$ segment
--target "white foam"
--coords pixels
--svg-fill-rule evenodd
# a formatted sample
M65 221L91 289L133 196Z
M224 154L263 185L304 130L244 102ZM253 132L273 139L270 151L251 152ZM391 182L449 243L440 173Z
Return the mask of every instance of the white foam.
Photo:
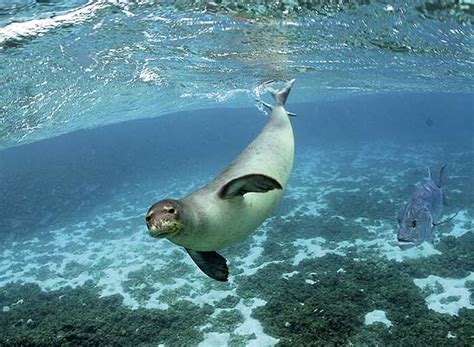
M0 45L9 40L22 38L32 36L37 36L45 33L54 28L67 25L79 23L87 20L93 16L96 12L105 6L103 2L90 1L90 2L81 8L60 15L56 15L49 18L37 19L31 20L24 22L14 22L0 29Z
M158 72L146 67L144 67L141 71L139 75L140 80L147 83L148 82L160 83L163 81L163 77L158 74Z
M365 315L364 324L366 325L370 325L376 323L380 323L384 324L386 327L391 327L392 325L391 321L388 319L385 312L381 310L375 310L370 312Z
M458 315L459 310L464 307L468 309L474 309L474 305L470 303L470 290L465 286L467 281L474 281L474 271L468 276L461 279L444 278L432 275L429 276L423 279L414 279L415 285L424 290L434 290L435 292L426 297L428 308L440 313L452 315ZM437 288L442 288L442 292L438 293L436 291Z

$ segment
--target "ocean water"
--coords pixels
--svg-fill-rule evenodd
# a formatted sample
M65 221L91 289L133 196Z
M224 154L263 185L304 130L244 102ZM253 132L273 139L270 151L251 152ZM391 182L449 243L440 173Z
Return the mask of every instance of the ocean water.
M0 346L114 345L187 346L320 346L332 345L474 346L474 166L473 1L225 1L168 1L0 0L0 333ZM296 145L294 168L279 207L250 237L220 252L229 261L229 282L217 282L203 275L183 249L167 241L150 238L144 217L151 204L163 198L181 198L210 181L259 133L269 116L255 98L273 102L263 83L269 80L281 82L297 78L285 107L298 115L291 119ZM440 220L454 219L435 228L434 241L403 250L397 244L398 214L418 186L444 164L447 202Z

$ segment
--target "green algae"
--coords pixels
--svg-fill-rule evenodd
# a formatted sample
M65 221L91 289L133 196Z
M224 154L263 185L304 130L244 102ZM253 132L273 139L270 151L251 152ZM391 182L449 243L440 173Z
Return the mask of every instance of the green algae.
M440 299L440 303L443 304L447 304L459 301L461 298L461 296L448 296L448 297Z
M123 283L124 291L125 293L129 293L133 299L137 300L138 304L145 304L150 299L151 295L157 291L156 285L165 286L174 286L176 283L176 278L180 276L184 270L188 272L192 270L190 266L176 266L176 268L181 270L176 272L171 272L167 269L163 267L157 267L147 264L138 270L130 272L128 275L128 279ZM193 289L189 284L176 288L163 290L163 303L169 303L179 299L180 297L189 295ZM173 267L174 260L172 260L169 266Z
M31 268L29 271L25 272L25 276L32 276L34 275L38 280L42 281L46 280L55 276L55 271L52 270L49 265L43 265L43 266Z
M86 266L80 264L74 261L70 261L72 262L68 262L64 267L64 270L67 275L66 279L67 278L74 278L78 277L81 273L88 270ZM48 278L50 278L55 276L51 276Z
M277 260L288 260L292 258L296 255L297 249L290 245L298 239L310 239L317 236L325 239L330 243L340 242L345 240L370 239L373 235L362 225L352 220L345 220L339 217L331 216L328 212L324 211L320 216L296 216L289 220L279 217L272 219L269 223L267 229L267 238L264 243L264 247L263 256Z
M407 273L416 278L426 277L430 275L435 275L443 277L451 277L460 278L468 276L470 272L474 270L474 232L469 232L457 238L451 236L443 237L434 247L441 252L441 254L424 258L412 259L404 261L402 266Z
M427 284L422 290L422 295L425 297L427 297L433 294L440 294L444 292L444 289L442 285L437 281L433 284Z
M355 192L333 192L326 195L326 197L328 204L328 209L332 212L337 211L337 215L341 216L347 219L354 219L362 217L364 218L377 220L378 219L387 219L393 216L398 207L394 204L388 202L388 197L386 194L375 192L368 188L367 190L362 190Z
M257 338L257 337L254 333L250 334L238 335L234 333L231 333L229 338L228 345L230 347L240 347L245 346L247 345L249 341L258 339Z
M227 296L216 303L215 306L217 308L226 309L233 308L240 302L240 298L235 296L229 295Z
M280 274L295 269L285 264L273 264L259 271L257 276L241 279L238 293L242 296L258 295L268 303L254 310L253 317L261 321L267 334L279 338L281 346L308 345L308 341L312 341L309 345L345 345L351 343L362 343L366 345L389 345L396 341L404 345L425 344L435 345L456 344L466 344L471 343L474 321L470 320L472 310L461 309L458 317L441 314L427 308L424 294L414 283L412 277L405 273L399 263L377 259L361 261L355 261L350 257L329 254L321 258L304 260L296 269L300 272L287 280L282 278ZM379 327L364 326L364 315L375 309L383 309L394 326L383 330ZM456 337L446 342L446 336L450 330ZM266 278L264 282L258 281L257 277Z
M101 298L97 289L90 282L85 285L74 289L66 288L56 291L42 292L38 286L33 284L9 284L0 290L0 306L10 305L11 310L0 315L0 345L46 345L51 346L74 345L134 345L163 343L167 345L195 345L203 339L203 335L199 328L210 316L215 311L211 306L205 305L201 308L189 302L179 301L166 310L146 309L131 310L122 305L122 298L119 294ZM15 305L19 300L24 300Z
M205 332L215 332L224 333L234 331L238 326L244 322L244 318L241 312L237 310L227 309L222 311L218 313L216 317L212 317L207 321L211 326L203 330Z

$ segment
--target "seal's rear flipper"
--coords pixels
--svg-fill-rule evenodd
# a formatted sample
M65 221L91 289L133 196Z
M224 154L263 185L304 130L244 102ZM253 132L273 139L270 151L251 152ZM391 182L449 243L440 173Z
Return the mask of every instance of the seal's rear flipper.
M198 251L190 249L185 248L188 253L199 268L208 276L218 281L226 282L228 279L228 273L229 273L225 258L216 252L212 251Z
M267 88L267 89L271 94L275 100L276 106L284 106L293 85L295 81L295 79L291 79L284 88L280 90L276 90L272 88ZM273 110L273 106L263 101L258 97L256 102L259 102L268 109ZM288 116L292 116L295 117L296 115L295 113L289 112L285 110L287 112ZM264 84L273 83L274 81L272 80L270 81L264 83Z
M276 105L284 105L295 81L295 79L291 79L284 88L278 91L271 88L268 89L269 91L272 95L276 103Z
M278 189L283 189L280 183L274 179L268 176L260 174L250 174L239 177L228 182L219 190L218 196L222 199L229 199L237 196L241 196L249 192L253 192L262 193L267 192L271 190Z

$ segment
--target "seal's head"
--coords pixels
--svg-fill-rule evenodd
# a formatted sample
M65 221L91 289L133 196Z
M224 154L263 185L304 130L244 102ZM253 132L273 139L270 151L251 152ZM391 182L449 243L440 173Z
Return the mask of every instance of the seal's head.
M183 205L177 200L166 199L158 202L151 206L146 215L146 224L148 228L150 236L157 238L166 237L170 237L176 235L179 231L183 229L182 216Z

